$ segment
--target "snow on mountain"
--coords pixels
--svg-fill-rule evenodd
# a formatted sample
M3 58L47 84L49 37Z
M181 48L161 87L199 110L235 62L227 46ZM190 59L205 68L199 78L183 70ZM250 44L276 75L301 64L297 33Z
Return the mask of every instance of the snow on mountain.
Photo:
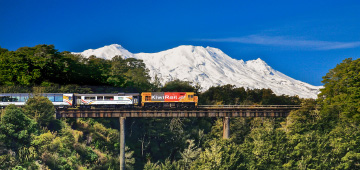
M314 86L294 79L285 75L280 72L273 69L262 60L260 59L246 61L233 59L217 48L185 45L156 53L141 53L133 54L120 45L115 44L96 49L90 49L80 53L84 56L88 57L94 55L100 58L110 59L116 55L120 55L126 58L130 57L143 60L150 72L150 75L153 79L157 74L162 84L175 79L184 80L200 84L203 89L201 90L206 90L212 86L231 84L241 87L253 89L269 88L276 94L297 95L303 98L316 98L319 90L323 86Z
M116 44L111 44L113 45L106 46L96 49L89 49L82 52L80 53L84 56L88 57L92 55L93 55L99 58L107 59L111 60L114 56L119 55L120 55L124 58L133 58L134 56L134 55L120 45Z

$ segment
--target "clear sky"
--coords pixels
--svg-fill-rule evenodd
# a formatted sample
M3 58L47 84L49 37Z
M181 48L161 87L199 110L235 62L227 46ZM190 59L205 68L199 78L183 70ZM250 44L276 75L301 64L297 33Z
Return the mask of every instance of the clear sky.
M315 85L321 85L322 76L346 58L358 59L360 55L360 1L330 1L304 1L279 0L265 1L251 0L247 1L193 0L163 0L138 1L134 0L104 0L100 1L90 0L79 1L55 0L38 1L22 0L0 0L0 47L12 50L25 46L31 47L39 44L53 44L60 51L80 52L91 48L93 49L112 44L119 44L133 53L144 52L157 52L181 45L211 46L220 49L233 58L247 60L261 58L275 69L293 78Z

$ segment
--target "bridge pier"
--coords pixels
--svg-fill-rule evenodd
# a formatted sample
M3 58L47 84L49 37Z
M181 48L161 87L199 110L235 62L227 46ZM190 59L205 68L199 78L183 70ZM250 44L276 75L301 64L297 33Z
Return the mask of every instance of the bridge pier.
M125 119L127 118L123 117L119 117L120 127L120 170L125 170Z
M223 120L223 139L229 139L230 135L230 117L224 117Z

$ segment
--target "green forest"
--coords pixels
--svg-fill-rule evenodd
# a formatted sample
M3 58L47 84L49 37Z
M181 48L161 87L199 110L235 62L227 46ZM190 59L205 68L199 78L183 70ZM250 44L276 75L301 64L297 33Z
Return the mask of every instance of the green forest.
M360 60L346 59L328 72L323 78L324 87L316 100L312 99L302 99L297 96L276 95L269 89L247 89L233 85L215 86L203 92L198 84L177 80L161 85L157 77L152 81L143 61L131 58L125 59L117 55L111 60L105 60L92 56L88 58L65 51L59 52L54 45L38 45L34 47L23 47L13 52L0 47L0 93L106 93L160 91L182 91L195 92L199 97L199 104L204 105L301 105L301 109L292 111L287 118L230 118L230 139L222 139L222 118L126 118L126 169L166 170L201 169L222 169L226 170L235 169L360 169ZM20 108L12 105L0 110L0 169L34 169L69 170L74 169L87 170L94 169L114 170L119 169L119 120L115 118L67 118L55 119L55 108L47 98L35 95L35 97L28 100L25 106Z

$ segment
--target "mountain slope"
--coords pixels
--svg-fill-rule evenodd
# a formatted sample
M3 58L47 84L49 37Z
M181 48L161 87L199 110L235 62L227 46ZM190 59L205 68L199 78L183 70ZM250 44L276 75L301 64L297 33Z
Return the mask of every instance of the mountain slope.
M150 75L153 79L157 74L162 84L175 79L184 80L200 84L204 91L212 86L231 84L238 86L252 89L257 88L268 88L273 90L275 94L297 95L303 98L316 98L321 86L314 86L291 78L273 69L262 60L260 58L256 60L250 60L246 62L242 60L237 60L230 57L217 48L196 46L182 46L156 53L141 53L133 54L118 44L114 44L93 50L92 49L79 53L87 57L91 55L106 59L110 59L116 55L121 55L125 58L131 57L143 60L150 72Z

